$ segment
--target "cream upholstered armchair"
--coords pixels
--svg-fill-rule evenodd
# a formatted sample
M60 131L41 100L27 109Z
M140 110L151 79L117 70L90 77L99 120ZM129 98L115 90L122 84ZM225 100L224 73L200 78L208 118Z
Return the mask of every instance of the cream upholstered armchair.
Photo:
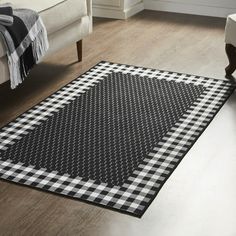
M226 76L231 76L232 74L236 69L236 14L232 14L227 17L227 19L225 31L225 35L226 51L229 61L229 65L225 68L226 74Z
M44 23L47 30L49 41L49 49L47 55L57 51L70 44L77 43L77 47L78 59L80 62L82 59L82 39L92 31L92 0L25 0L0 0L0 4L8 2L12 3L13 7L20 8L29 8L34 10L38 12L43 20ZM6 54L6 49L0 36L0 84L6 82L9 78L9 72L7 59Z

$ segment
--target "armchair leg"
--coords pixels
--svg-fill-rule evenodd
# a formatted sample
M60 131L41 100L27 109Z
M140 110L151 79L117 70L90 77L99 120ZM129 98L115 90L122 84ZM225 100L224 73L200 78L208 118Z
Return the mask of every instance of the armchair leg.
M76 43L77 47L77 50L78 62L81 62L82 60L82 40L81 40Z
M226 44L226 47L225 48L227 56L228 56L229 64L225 69L226 73L226 76L231 76L232 74L236 69L236 47L234 47L234 46L230 44Z

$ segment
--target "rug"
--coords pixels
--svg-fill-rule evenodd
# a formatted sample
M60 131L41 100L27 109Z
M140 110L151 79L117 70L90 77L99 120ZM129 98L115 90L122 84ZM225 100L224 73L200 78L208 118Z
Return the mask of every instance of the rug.
M84 74L18 117L0 130L0 178L6 180L44 190L112 209L135 216L141 217L171 174L191 147L208 125L233 91L234 87L229 81L139 67L102 61Z

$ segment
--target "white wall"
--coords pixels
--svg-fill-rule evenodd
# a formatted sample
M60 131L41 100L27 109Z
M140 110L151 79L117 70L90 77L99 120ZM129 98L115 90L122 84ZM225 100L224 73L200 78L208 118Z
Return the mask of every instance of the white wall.
M145 9L183 13L201 15L214 16L221 17L225 17L229 14L236 13L236 0L93 0L93 15L95 16L113 18L121 19L125 19Z
M204 15L212 16L225 17L229 14L236 13L236 0L144 0L144 8L146 9L164 11L183 13L191 14Z

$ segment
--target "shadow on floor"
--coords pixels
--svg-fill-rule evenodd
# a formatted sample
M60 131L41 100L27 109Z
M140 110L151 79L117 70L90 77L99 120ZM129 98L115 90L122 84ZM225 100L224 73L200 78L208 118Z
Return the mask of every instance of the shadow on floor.
M31 98L37 95L40 96L44 92L51 88L55 87L55 84L60 84L60 83L70 71L70 67L73 63L69 65L63 65L46 63L42 63L36 66L30 73L29 77L20 85L16 89L12 90L10 87L10 81L0 85L0 109L2 112L5 108L14 107L19 107L22 103L27 102Z
M186 14L178 13L163 12L157 11L147 10L145 10L134 16L135 19L141 19L147 22L150 21L150 23L160 23L179 24L185 26L189 25L197 27L206 28L212 29L212 28L216 29L216 28L220 29L224 29L226 21L226 19L224 18L206 16L202 16Z

